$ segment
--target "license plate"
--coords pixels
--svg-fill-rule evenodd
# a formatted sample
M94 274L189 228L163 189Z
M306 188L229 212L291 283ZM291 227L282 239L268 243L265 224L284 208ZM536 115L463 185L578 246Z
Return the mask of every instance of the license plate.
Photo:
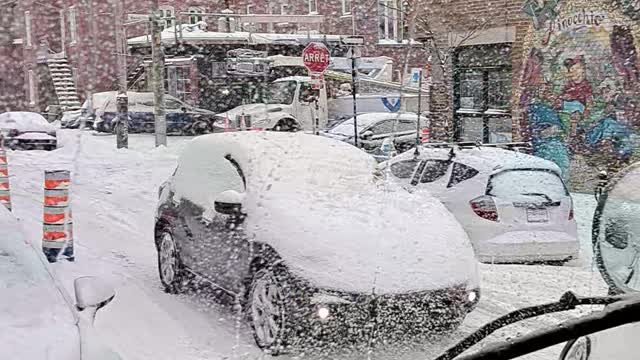
M549 217L547 209L528 209L526 210L527 214L527 221L533 223L549 222Z

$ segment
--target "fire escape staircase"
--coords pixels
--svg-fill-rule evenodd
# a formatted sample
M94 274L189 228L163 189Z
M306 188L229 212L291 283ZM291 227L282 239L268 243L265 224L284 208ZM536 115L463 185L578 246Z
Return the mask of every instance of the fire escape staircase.
M73 110L77 110L81 108L80 100L77 93L77 89L74 80L72 70L66 58L48 58L47 63L54 87L56 96L58 100L58 104L63 107L68 111Z

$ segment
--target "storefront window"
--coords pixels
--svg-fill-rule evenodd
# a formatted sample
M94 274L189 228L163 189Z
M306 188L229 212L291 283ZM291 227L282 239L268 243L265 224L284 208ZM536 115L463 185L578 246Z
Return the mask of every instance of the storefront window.
M457 52L454 62L455 70L455 136L457 141L480 141L486 143L511 142L511 126L510 107L512 74L510 61L511 47L507 44L468 46L460 48Z

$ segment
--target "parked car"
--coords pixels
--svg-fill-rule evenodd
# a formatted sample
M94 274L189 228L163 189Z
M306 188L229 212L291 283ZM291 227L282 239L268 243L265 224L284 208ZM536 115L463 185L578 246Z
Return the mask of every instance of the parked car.
M464 227L471 239L478 259L483 262L499 263L522 262L564 262L578 257L579 247L572 198L561 177L560 169L552 162L519 152L499 148L474 146L469 148L447 147L442 148L425 146L419 148L419 156L411 150L381 164L381 168L387 168L393 179L418 196L432 195L442 201Z
M304 339L321 339L327 336L353 334L368 330L367 323L377 317L380 334L388 332L406 336L414 332L424 333L455 329L479 300L477 264L468 238L461 226L439 201L432 197L417 198L401 190L387 187L372 157L345 143L328 138L299 133L265 132L255 131L202 135L187 144L174 174L160 187L155 226L155 239L161 281L167 292L180 292L193 273L244 303L258 346L276 353L285 347L301 345ZM367 336L359 333L356 340Z
M19 222L5 207L0 206L0 288L3 289L0 304L0 341L5 349L10 349L11 353L4 356L17 359L86 360L114 360L121 359L118 355L101 344L98 335L94 333L93 322L97 311L109 303L115 296L114 290L98 278L90 277L81 277L74 280L76 300L74 304L65 290L60 284L49 269L49 265L43 254L27 242Z
M203 109L193 107L170 95L165 94L165 105L167 133L195 135L213 132L220 130L215 123L217 118L213 112ZM127 92L128 100L129 132L154 132L155 126L154 103L154 94L150 92ZM97 111L94 123L94 129L100 132L113 132L117 115L116 93L106 101L104 107Z
M418 115L410 113L364 113L357 116L358 147L371 154L378 155L380 149L385 139L389 138L393 139L393 145L398 152L403 152L411 148L415 147L416 143ZM346 142L351 144L355 144L354 139L355 134L354 127L354 119L352 117L332 127L321 134L328 137ZM420 116L421 128L428 128L428 119Z
M80 109L78 110L64 112L61 121L61 127L74 129L80 127L82 121L85 121L85 128L93 128L94 121L98 112L103 112L107 104L117 96L117 91L110 91L106 92L93 93L92 100L91 104L87 98Z
M0 115L0 130L4 145L12 149L22 149L29 150L34 149L53 150L57 148L56 128L51 124L40 114L31 112L5 112Z

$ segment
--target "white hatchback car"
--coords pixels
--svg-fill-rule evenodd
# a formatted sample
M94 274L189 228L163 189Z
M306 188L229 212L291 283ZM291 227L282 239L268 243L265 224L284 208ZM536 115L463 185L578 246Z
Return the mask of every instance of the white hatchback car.
M509 263L514 262L563 262L577 257L579 252L576 222L574 218L572 199L560 175L560 169L552 162L522 153L493 147L453 148L421 147L417 156L413 149L381 164L381 168L389 171L392 178L403 184L406 189L417 194L424 190L441 200L464 227L472 241L478 259L483 262Z

